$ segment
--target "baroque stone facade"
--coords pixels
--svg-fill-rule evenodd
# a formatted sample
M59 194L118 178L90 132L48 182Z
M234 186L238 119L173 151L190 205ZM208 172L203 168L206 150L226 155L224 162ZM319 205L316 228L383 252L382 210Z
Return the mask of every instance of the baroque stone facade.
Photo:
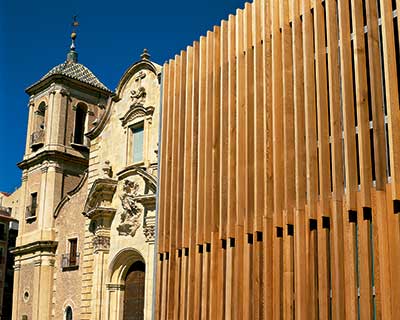
M146 319L151 319L153 280L155 216L161 67L149 60L150 56L145 50L138 61L127 69L114 93L99 81L90 70L78 62L74 43L65 62L55 67L37 82L26 90L30 97L28 106L29 110L28 130L24 159L18 164L22 171L22 184L18 192L18 218L20 226L16 247L13 251L15 258L15 268L13 306L13 319L34 319L38 320L57 319L102 319L123 319L130 297L125 292L125 282L141 272L139 279L144 279L142 303L138 312Z

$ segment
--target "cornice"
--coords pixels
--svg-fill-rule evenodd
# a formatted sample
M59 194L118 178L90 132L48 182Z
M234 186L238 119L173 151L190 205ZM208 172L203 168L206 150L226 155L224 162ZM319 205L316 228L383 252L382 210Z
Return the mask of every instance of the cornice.
M45 150L31 158L29 158L18 163L17 166L21 169L27 169L46 160L51 161L63 161L72 162L76 164L88 167L88 159L87 159L69 154L60 151L52 150Z
M109 178L101 178L94 181L92 186L88 195L84 208L84 215L89 216L91 211L96 208L100 208L108 210L108 208L104 206L105 203L110 204L111 202L117 187L117 181L113 179Z
M26 254L38 252L38 251L43 252L43 251L48 252L55 253L57 248L58 242L54 241L37 241L31 243L16 247L10 251L12 254L21 256Z

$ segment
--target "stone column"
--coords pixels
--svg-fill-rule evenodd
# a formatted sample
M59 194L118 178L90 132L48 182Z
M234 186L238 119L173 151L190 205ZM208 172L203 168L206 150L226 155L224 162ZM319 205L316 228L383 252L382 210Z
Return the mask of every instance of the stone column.
M14 265L14 276L13 291L12 312L12 320L15 320L20 319L19 312L19 303L20 299L19 295L21 294L20 285L20 270L21 266L20 257L16 255Z
M47 117L48 117L46 130L45 133L45 145L51 144L53 124L54 122L53 120L55 116L55 110L58 110L55 106L56 102L55 99L56 91L53 83L53 87L50 91L49 96L48 110Z
M20 200L20 208L19 215L20 216L16 217L19 221L19 230L16 242L16 246L20 246L22 243L22 235L25 234L25 230L26 222L25 218L26 216L26 207L28 203L27 198L28 194L27 193L27 186L28 174L26 170L24 170L22 174L22 178L21 180L22 182L20 196L19 202Z
M96 320L102 320L106 319L106 290L105 290L110 245L110 231L111 223L115 213L115 209L107 210L103 208L98 210L92 217L96 224L95 235L94 234L93 245L94 255L93 268L92 307L92 314L91 319Z
M27 135L26 142L25 155L31 153L30 145L31 139L31 135L33 131L34 121L33 122L34 104L33 99L30 99L29 104L28 102L29 114L28 118Z
M39 209L39 214L38 218L39 224L45 238L42 240L53 240L51 234L47 235L51 238L47 238L46 232L50 232L53 227L54 220L53 213L57 205L61 199L62 185L63 173L61 168L56 162L50 161L51 162L44 161L42 169L41 167L42 173L40 190Z
M53 287L53 276L55 260L54 259L54 254L50 253L45 253L38 258L35 262L35 277L39 277L39 281L35 281L36 286L35 291L34 302L33 307L32 320L50 320L51 318L52 293Z
M107 303L107 310L106 314L107 314L106 320L118 320L122 319L123 313L123 308L120 307L123 305L123 296L125 288L125 285L121 284L108 284L106 285L107 293Z

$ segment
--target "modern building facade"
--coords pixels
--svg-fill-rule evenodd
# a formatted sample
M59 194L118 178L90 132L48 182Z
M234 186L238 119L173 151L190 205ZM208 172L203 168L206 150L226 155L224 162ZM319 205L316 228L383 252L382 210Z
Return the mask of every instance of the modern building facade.
M398 2L367 0L335 1L255 0L228 18L163 66L163 88L158 225L158 264L156 276L156 319L398 319L400 312L400 276L398 269L400 258L400 182L399 34Z

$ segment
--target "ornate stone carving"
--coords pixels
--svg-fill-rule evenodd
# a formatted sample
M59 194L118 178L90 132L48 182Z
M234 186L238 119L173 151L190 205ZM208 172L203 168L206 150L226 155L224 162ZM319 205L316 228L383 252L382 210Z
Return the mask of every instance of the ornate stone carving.
M106 160L103 165L102 168L103 173L103 177L108 178L112 177L112 169L110 163L110 161Z
M146 96L146 91L144 87L140 86L138 89L135 89L131 91L131 95L132 103L134 106L139 105L144 105Z
M125 180L124 183L122 196L120 196L122 206L124 210L121 215L121 222L117 229L120 235L130 236L135 237L136 232L140 225L140 219L142 214L142 210L138 207L138 203L134 198L136 197L139 188L138 184L129 180Z
M146 242L154 242L155 238L155 226L153 225L146 225L143 230L144 236L145 234Z
M111 237L107 236L96 235L93 240L93 245L95 253L96 252L102 250L109 250L110 246L110 238Z

